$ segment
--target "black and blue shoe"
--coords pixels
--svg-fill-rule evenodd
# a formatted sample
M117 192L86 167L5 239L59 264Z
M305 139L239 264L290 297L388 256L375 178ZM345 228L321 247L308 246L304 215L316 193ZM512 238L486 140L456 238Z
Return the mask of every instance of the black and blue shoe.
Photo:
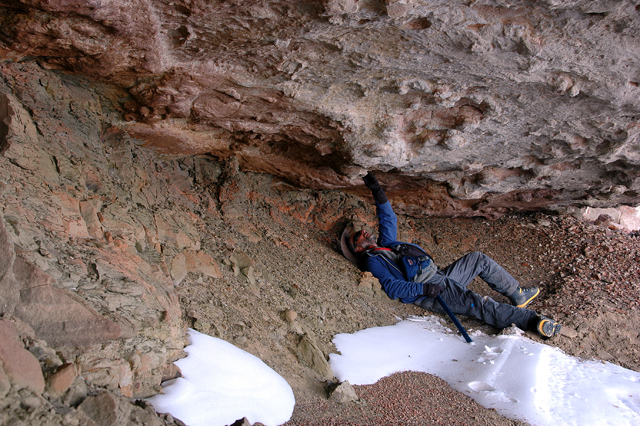
M561 325L557 322L551 319L541 316L537 324L536 328L540 335L546 339L550 338L557 334L559 334L561 329Z
M535 287L524 289L518 287L515 292L508 296L512 303L514 305L520 308L526 307L534 298L538 296L540 292L539 288Z

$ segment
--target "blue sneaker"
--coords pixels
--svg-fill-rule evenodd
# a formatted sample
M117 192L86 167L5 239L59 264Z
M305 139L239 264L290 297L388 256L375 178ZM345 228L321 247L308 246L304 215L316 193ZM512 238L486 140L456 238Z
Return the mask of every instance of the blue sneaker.
M538 296L540 292L539 288L535 287L524 289L518 287L515 292L508 296L512 303L514 305L520 308L526 307L534 298Z

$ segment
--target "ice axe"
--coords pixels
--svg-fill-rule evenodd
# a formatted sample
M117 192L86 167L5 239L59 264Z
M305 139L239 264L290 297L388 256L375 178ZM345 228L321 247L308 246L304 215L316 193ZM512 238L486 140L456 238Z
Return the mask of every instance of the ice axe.
M473 343L473 341L468 334L464 328L443 300L439 294L436 299L440 304L465 339L467 343Z

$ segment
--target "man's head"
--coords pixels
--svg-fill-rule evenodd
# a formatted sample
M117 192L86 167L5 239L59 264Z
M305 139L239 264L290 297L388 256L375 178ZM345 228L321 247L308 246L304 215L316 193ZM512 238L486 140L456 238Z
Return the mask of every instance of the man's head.
M349 243L350 247L356 255L364 252L368 249L376 246L376 240L375 236L371 234L364 230L360 230L352 234L349 239Z
M341 245L343 253L348 260L357 265L366 251L370 248L377 247L376 242L376 238L365 230L361 230L350 234L349 229L345 229L341 238Z

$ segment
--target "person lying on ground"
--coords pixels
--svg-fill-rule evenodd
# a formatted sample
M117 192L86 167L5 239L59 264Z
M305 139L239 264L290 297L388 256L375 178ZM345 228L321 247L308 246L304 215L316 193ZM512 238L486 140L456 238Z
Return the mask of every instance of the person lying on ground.
M562 325L525 307L541 292L535 287L523 289L516 280L502 267L488 256L477 251L464 256L443 269L438 268L431 257L418 245L397 241L397 218L386 195L374 175L370 172L362 179L371 191L376 204L379 223L379 238L363 230L351 233L346 228L342 235L341 244L344 255L363 270L371 272L380 282L383 289L391 299L398 299L404 303L413 303L431 312L445 313L435 297L440 296L453 313L476 318L497 329L502 329L514 325L523 330L535 330L544 338L549 338L559 333ZM500 303L471 291L467 287L475 277L480 277L494 290L506 296L512 304Z

